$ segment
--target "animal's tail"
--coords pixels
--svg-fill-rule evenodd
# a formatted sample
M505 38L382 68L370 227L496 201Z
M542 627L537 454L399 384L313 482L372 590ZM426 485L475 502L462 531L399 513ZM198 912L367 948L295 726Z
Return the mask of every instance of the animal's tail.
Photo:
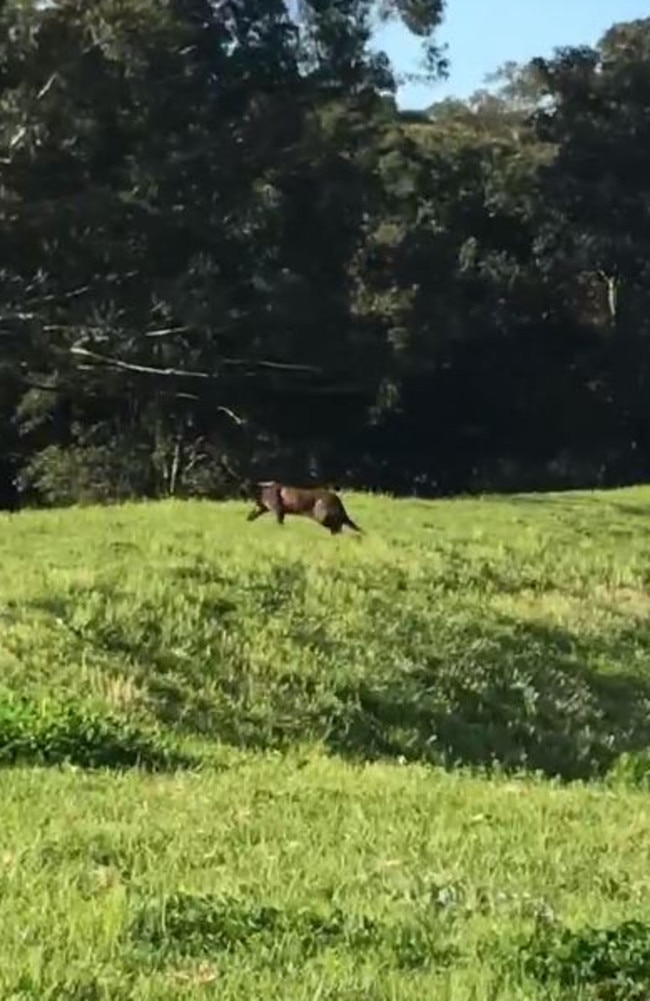
M346 518L345 519L344 524L351 528L354 531L360 534L364 534L362 529L346 514Z

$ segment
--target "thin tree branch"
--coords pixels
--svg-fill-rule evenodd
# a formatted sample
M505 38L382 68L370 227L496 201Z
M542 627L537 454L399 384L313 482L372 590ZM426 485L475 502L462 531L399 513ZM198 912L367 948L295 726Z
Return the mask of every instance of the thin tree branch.
M127 362L114 357L102 355L88 349L78 346L74 346L69 349L71 354L88 359L111 368L143 374L165 377L191 378L218 381L218 375L200 371L184 370L173 368L160 368Z
M32 313L15 312L13 313L0 316L0 323L6 323L14 321L27 322L36 319L36 314Z
M29 299L29 302L45 303L47 302L75 298L84 294L90 290L91 286L89 285L85 285L73 290L66 292L48 294L40 296L38 295Z
M217 380L220 375L203 371L185 370L172 367L164 368L128 362L113 356L106 356L75 344L70 348L70 352L75 355L111 367L126 371L130 371L142 374L157 375L164 377L193 378L207 380ZM322 370L314 366L297 364L276 362L269 360L253 360L225 358L220 361L220 365L235 367L249 367L261 369L309 374L321 374Z
M27 129L25 126L21 126L11 139L9 143L9 149L12 150L19 144L27 133ZM8 162L10 163L13 161L9 160Z
M225 358L220 361L225 366L238 366L243 367L250 366L264 369L282 371L288 371L307 374L322 374L322 369L318 367L310 365L279 362L265 359L260 360L248 359Z
M246 419L241 417L229 408L219 404L216 408L217 411L223 413L228 417L238 426L242 426L247 423Z
M28 389L55 393L61 391L61 387L57 385L39 383L26 379L21 379L20 382Z
M65 388L60 385L41 383L28 379L24 378L20 380L23 386L28 389L53 393L64 392ZM230 408L224 405L217 405L216 411L225 414L236 426L242 426L247 423L246 419L239 415ZM167 395L175 398L192 400L194 402L200 402L201 397L192 394L181 392L175 392Z
M158 338L167 336L178 333L185 333L192 329L186 326L177 326L173 327L163 328L145 332L144 336L151 338Z
M58 78L58 72L54 71L51 75L48 80L45 84L39 91L36 96L36 100L38 101L45 97L55 82Z

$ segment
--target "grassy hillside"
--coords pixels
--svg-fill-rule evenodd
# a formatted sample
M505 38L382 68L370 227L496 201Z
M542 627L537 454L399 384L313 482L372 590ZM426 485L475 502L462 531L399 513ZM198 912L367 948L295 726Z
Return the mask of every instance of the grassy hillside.
M496 761L569 777L588 777L606 770L618 754L650 744L650 597L650 490L640 489L599 496L590 494L434 503L351 497L349 507L368 532L365 538L333 538L310 523L293 520L280 529L270 519L248 525L240 504L180 503L5 516L0 521L2 635L0 665L6 700L13 692L37 701L43 696L82 706L93 705L140 724L161 723L181 738L217 738L239 747L276 748L316 739L338 754L364 758L378 756L481 765Z
M0 762L17 765L0 771L3 822L0 826L0 997L9 1001L200 998L363 999L581 999L627 1001L650 993L650 797L646 792L650 735L650 488L614 492L427 503L352 496L348 508L367 536L332 538L308 522L246 524L242 504L177 503L0 516ZM159 773L117 768L137 761Z

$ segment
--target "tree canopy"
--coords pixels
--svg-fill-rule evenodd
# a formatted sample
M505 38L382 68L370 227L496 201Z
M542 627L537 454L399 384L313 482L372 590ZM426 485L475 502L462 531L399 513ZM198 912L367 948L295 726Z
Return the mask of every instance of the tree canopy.
M311 476L398 491L620 482L648 475L645 391L649 375L650 19L613 26L595 48L559 49L552 59L502 67L491 87L466 100L444 101L417 115L397 109L395 70L372 43L378 18L396 17L422 39L428 73L445 71L435 34L444 14L443 0L93 0L6 0L0 13L0 362L0 503L51 502L223 491L217 457L226 450L254 473L304 479Z

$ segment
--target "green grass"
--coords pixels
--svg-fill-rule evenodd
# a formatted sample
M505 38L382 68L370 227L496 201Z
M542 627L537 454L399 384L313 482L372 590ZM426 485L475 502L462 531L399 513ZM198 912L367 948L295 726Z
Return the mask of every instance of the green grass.
M316 756L234 755L210 774L149 777L19 769L0 774L3 820L0 832L0 995L4 999L137 999L277 997L292 1001L320 998L416 999L432 997L454 1001L560 997L526 974L523 945L544 926L557 922L570 928L615 924L631 917L650 922L649 801L645 794L584 788L564 789L540 781L486 780L419 767L376 764L360 767Z
M246 524L243 506L175 503L22 515L1 519L0 666L6 696L79 702L123 714L143 728L161 725L180 739L213 738L240 747L268 750L316 740L342 756L403 758L434 763L524 767L567 778L587 778L606 772L619 755L650 745L650 492L640 489L606 495L574 495L437 503L353 497L349 505L367 529L366 538L332 538L312 524L294 520L281 529L270 521Z
M243 504L173 503L0 516L0 753L3 814L0 830L0 995L4 1001L195 998L365 999L580 999L628 1001L650 994L650 778L650 488L432 503L352 496L347 506L367 535L334 539L307 522L246 524ZM613 929L611 943L592 929Z

